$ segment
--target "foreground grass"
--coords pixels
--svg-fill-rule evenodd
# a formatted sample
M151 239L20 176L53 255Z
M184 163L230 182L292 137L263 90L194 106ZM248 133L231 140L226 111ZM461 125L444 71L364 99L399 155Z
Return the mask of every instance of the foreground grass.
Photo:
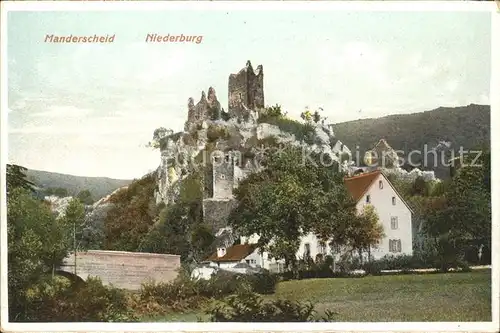
M316 279L297 281L289 281L278 284L276 295L272 297L299 300L308 300L314 303L319 314L328 309L337 312L339 321L485 321L491 321L491 270L486 270L466 273L378 276L359 278L333 279Z
M282 282L278 284L276 294L264 297L268 300L282 298L300 301L311 301L318 312L318 316L322 316L325 310L329 309L337 313L336 320L349 322L412 321L491 321L491 272L490 269L464 273L379 276L372 276L356 278L314 279ZM155 318L145 318L144 321L198 321L199 317L205 322L209 318L201 310L182 314L178 313Z

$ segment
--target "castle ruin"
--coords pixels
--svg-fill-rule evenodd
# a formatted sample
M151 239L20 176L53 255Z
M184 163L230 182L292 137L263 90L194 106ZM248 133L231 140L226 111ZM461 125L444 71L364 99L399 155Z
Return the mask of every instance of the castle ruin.
M228 81L228 118L239 119L247 119L252 112L258 112L265 107L264 101L263 80L263 66L259 65L255 71L252 66L250 61L247 61L246 66L236 74L230 74ZM210 87L207 95L203 90L199 102L195 104L193 98L188 98L188 118L185 124L184 131L192 131L198 125L204 121L213 120L218 120L223 118L224 109L221 108L221 104L217 99L215 89Z
M240 118L246 116L247 110L252 110L256 112L265 107L264 102L263 79L263 66L259 65L255 72L249 60L247 61L246 66L236 74L230 74L228 82L228 98L229 116L232 118Z

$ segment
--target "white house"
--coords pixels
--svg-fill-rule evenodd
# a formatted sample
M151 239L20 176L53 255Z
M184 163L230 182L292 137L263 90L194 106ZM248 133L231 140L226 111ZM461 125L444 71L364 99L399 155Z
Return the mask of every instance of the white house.
M378 259L388 254L395 255L401 254L412 255L413 247L412 210L381 171L377 170L375 171L361 174L353 177L345 178L345 185L350 193L356 201L356 205L358 212L362 211L366 205L370 204L374 207L384 230L385 236L376 248L372 248L371 253L374 258Z
M413 254L413 245L412 212L408 205L380 170L364 173L344 179L345 186L356 202L357 212L361 213L366 205L372 205L379 218L379 222L383 227L385 236L380 242L378 246L371 249L371 254L374 259L379 259L386 255ZM246 263L252 267L261 267L273 271L282 271L284 267L284 262L270 259L265 251L262 255L255 246L259 236L255 235L249 237L241 237L241 245L235 245L227 248L220 248L206 260L211 267L236 271L238 263ZM337 260L340 254L319 239L314 234L310 233L303 236L296 256L299 260L307 255L314 259L319 255L333 255Z
M200 267L196 267L191 274L193 278L209 279L211 275L220 270L246 274L259 272L264 266L264 257L259 253L255 244L246 243L229 246L230 247L220 247L208 258L204 261Z
M344 183L348 191L356 202L357 213L361 213L364 209L366 205L372 205L379 218L379 222L383 227L385 236L376 247L372 247L370 254L375 259L379 259L387 255L397 255L401 254L412 255L413 251L413 239L412 210L388 179L380 170L370 172L362 173L355 176L345 178ZM313 259L319 254L323 255L328 254L338 258L339 253L337 253L331 248L327 248L327 246L311 233L303 237L296 257L303 257L304 252L308 252Z

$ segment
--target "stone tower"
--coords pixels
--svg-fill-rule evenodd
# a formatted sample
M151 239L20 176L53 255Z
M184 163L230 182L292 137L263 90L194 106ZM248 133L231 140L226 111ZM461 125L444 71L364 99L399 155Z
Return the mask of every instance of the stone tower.
M246 66L236 74L230 74L228 85L228 111L230 117L240 118L245 115L246 111L249 109L257 112L261 109L265 107L264 101L263 80L263 68L260 64L255 71L249 61L247 61Z
M233 197L234 177L234 169L235 169L232 156L229 153L224 156L215 156L212 158L213 174L212 182L213 190L213 199L227 199Z

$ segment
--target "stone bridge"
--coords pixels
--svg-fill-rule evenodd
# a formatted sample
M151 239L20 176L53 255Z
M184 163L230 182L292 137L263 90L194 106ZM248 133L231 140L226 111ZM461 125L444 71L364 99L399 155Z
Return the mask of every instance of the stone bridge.
M156 282L169 282L173 280L177 277L180 266L180 256L178 255L115 251L90 250L83 252L76 252L76 259L74 254L70 254L63 262L57 273L72 279L80 280L85 280L89 277L99 277L105 285L113 285L114 287L132 290L139 290L142 283L153 280Z

